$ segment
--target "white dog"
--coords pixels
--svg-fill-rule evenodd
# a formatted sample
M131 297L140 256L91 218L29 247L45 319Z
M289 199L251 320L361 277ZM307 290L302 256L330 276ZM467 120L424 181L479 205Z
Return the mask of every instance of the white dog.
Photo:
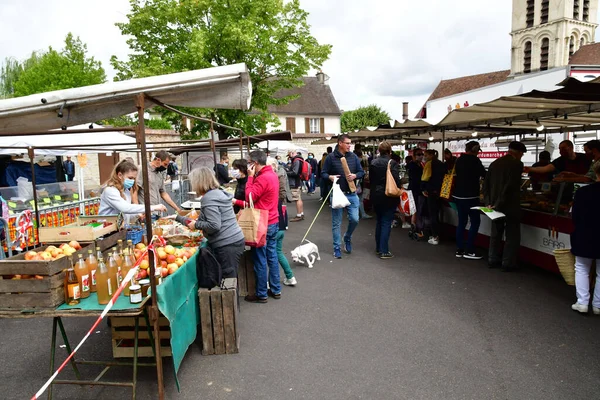
M317 245L307 240L305 241L309 243L307 243L299 246L292 250L291 253L294 262L305 264L304 259L308 264L308 268L313 268L313 264L316 260L320 260L320 257Z

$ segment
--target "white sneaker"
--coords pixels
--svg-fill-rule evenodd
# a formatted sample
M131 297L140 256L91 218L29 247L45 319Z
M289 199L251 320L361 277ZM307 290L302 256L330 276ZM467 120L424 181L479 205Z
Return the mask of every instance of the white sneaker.
M439 243L439 238L431 237L430 237L428 241L428 243L434 245L438 245Z
M596 307L592 307L593 314L596 315L600 315L600 308Z
M577 311L581 313L588 313L588 305L584 305L577 303L575 303L571 306L572 310Z
M297 281L295 277L293 277L289 279L286 278L283 282L284 285L289 286L295 286L297 283Z
M410 223L406 223L406 222L402 224L402 229L409 229L411 228L411 224Z

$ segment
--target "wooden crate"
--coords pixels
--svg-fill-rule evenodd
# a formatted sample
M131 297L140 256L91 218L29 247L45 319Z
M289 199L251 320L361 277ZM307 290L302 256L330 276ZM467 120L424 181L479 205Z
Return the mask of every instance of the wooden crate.
M118 240L123 240L125 245L126 239L126 230L120 230L105 236L94 241L94 247L99 246L103 252L117 245ZM84 258L88 258L85 255ZM95 255L95 250L94 253Z
M199 288L200 317L202 348L202 355L225 354L234 354L239 352L239 345L240 337L238 323L238 318L239 312L237 294L236 296L237 279L233 278L224 279L225 281L223 289L217 287L210 289Z
M249 294L255 294L256 288L256 278L254 270L254 264L250 250L246 250L241 256L240 261L238 268L238 276L239 292L239 296L243 297Z
M118 216L91 216L87 217L83 216L79 216L76 223L71 224L60 227L39 227L39 241L45 243L58 243L67 242L74 240L85 242L92 242L101 237L118 230L117 223ZM113 223L112 225L105 227L92 228L92 227L82 225L91 220L100 220L98 219L106 220Z
M24 259L25 253L20 254L0 261L0 309L37 309L54 308L64 302L64 270L70 266L70 258L65 256L56 260L43 261L33 260L29 261ZM14 275L39 275L42 279L9 279ZM93 245L89 245L73 254L73 259L77 260L77 254L85 254ZM30 250L38 252L46 249L48 246L44 245Z
M134 354L135 317L109 317L111 326L113 358L133 358ZM145 319L142 317L139 318L138 343L138 357L154 357L151 345L149 335L147 331ZM169 321L164 317L159 317L161 352L161 357L168 357L172 355L170 344L170 339L171 335Z

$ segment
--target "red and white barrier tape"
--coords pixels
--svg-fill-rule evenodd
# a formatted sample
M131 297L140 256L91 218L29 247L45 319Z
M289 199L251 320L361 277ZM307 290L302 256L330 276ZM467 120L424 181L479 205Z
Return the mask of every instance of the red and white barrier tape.
M55 372L33 397L31 400L37 400L47 389L53 381L72 358L79 349L110 310L127 284L138 271L141 262L150 249L153 253L155 258L155 268L156 266L156 255L154 251L154 241L158 241L162 247L166 245L165 240L161 237L157 236L153 236L150 243L125 277L117 290L96 321L80 342Z

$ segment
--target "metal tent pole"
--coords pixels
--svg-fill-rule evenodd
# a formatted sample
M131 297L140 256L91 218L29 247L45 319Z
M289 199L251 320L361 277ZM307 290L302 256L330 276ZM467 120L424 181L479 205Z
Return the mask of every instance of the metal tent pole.
M36 224L35 228L34 241L35 244L35 237L39 238L39 228L40 224L38 204L37 196L36 179L35 174L34 151L33 147L28 147L28 155L30 159L31 170L32 174L32 181L33 195L35 215ZM26 249L29 245L27 242L27 236L25 240L26 242ZM7 229L6 234L8 238L10 235Z
M142 173L144 182L147 186L144 191L146 233L148 238L153 238L152 226L149 181L148 158L146 146L144 115L145 94L141 93L136 96L136 107L138 111L138 128L136 138L140 146L142 162ZM155 257L149 255L149 273L151 285L152 297L152 304L150 307L150 319L154 329L155 351L155 358L157 370L157 379L159 399L164 400L164 389L162 360L160 339L159 312L157 302L156 282L154 278L155 274Z
M211 149L211 150L213 153L214 165L216 169L217 164L216 147L215 142L214 131L214 127L213 122L211 119L210 123Z

